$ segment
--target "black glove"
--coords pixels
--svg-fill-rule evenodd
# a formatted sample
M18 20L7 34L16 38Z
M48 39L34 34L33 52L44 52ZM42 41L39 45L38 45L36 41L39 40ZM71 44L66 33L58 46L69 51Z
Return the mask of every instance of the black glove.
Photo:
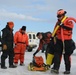
M35 56L39 51L40 50L35 50L37 51L32 55Z

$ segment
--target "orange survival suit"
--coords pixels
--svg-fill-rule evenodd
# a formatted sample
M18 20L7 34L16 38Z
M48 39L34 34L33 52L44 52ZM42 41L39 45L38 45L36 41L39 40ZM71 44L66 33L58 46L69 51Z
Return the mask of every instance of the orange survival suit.
M24 63L24 56L26 49L26 48L28 45L28 37L26 33L22 33L21 31L23 31L21 29L15 33L14 37L14 41L15 45L14 50L15 55L14 58L14 63L17 64L18 64L18 60L20 59L20 64Z
M71 63L70 63L70 55L72 54L75 48L73 40L72 40L72 31L73 31L73 27L74 27L74 25L72 21L75 21L76 22L76 20L74 18L68 17L65 20L62 25L60 25L59 29L57 30L56 35L57 35L57 42L56 42L56 46L55 47L56 49L55 49L54 57L56 60L54 60L54 70L57 70L58 72L59 68L60 68L60 60L63 52L66 52L64 53L64 61L65 61L65 72L64 73L68 71L70 73ZM63 46L63 42L64 42L65 47ZM56 27L58 24L56 24ZM64 48L64 51L63 51L63 48ZM58 23L58 22L57 22Z

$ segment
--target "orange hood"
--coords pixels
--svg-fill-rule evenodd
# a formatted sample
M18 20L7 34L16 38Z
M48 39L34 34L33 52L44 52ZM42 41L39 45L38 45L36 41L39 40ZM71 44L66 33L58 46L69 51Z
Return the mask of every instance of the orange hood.
M13 29L14 25L15 24L11 21L6 23L8 24L6 25L8 25L10 29Z

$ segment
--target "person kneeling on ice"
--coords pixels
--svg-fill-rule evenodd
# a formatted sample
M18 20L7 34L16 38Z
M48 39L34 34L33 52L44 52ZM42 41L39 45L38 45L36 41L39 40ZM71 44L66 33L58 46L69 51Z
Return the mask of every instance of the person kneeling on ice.
M65 15L67 12L62 9L61 9L57 11L57 16L58 20L55 27L54 32L53 31L54 35L58 36L57 37L57 40L55 46L54 58L55 60L54 61L54 65L52 70L51 68L51 72L58 74L59 72L60 65L62 53L64 55L65 67L65 71L62 73L66 74L70 74L70 73L71 66L70 57L74 50L75 49L75 45L72 39L72 33L74 32L72 32L74 25L72 21L76 22L76 19L75 19L71 17L66 17Z

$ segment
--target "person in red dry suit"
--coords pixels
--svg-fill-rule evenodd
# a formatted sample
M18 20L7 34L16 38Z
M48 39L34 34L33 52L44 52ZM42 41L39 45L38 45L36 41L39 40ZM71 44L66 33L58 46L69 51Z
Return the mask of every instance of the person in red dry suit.
M23 66L24 64L24 56L26 49L28 45L28 37L25 31L26 31L26 26L22 26L22 28L18 31L15 33L14 38L14 45L15 43L14 51L14 55L15 53L14 58L14 64L18 65L16 64L18 64L18 60L20 60L20 65Z
M55 36L56 34L57 38L55 46L54 59L54 65L52 70L51 68L51 72L58 74L59 72L60 64L61 60L60 60L63 53L64 57L65 65L65 69L64 74L70 74L70 70L71 66L70 57L73 52L73 51L75 48L74 41L73 43L72 36L73 31L72 33L73 29L74 26L73 21L76 22L76 19L75 19L71 17L66 17L65 15L67 12L62 9L60 9L59 11L58 9L57 15L58 21L57 22L54 30L56 30Z

